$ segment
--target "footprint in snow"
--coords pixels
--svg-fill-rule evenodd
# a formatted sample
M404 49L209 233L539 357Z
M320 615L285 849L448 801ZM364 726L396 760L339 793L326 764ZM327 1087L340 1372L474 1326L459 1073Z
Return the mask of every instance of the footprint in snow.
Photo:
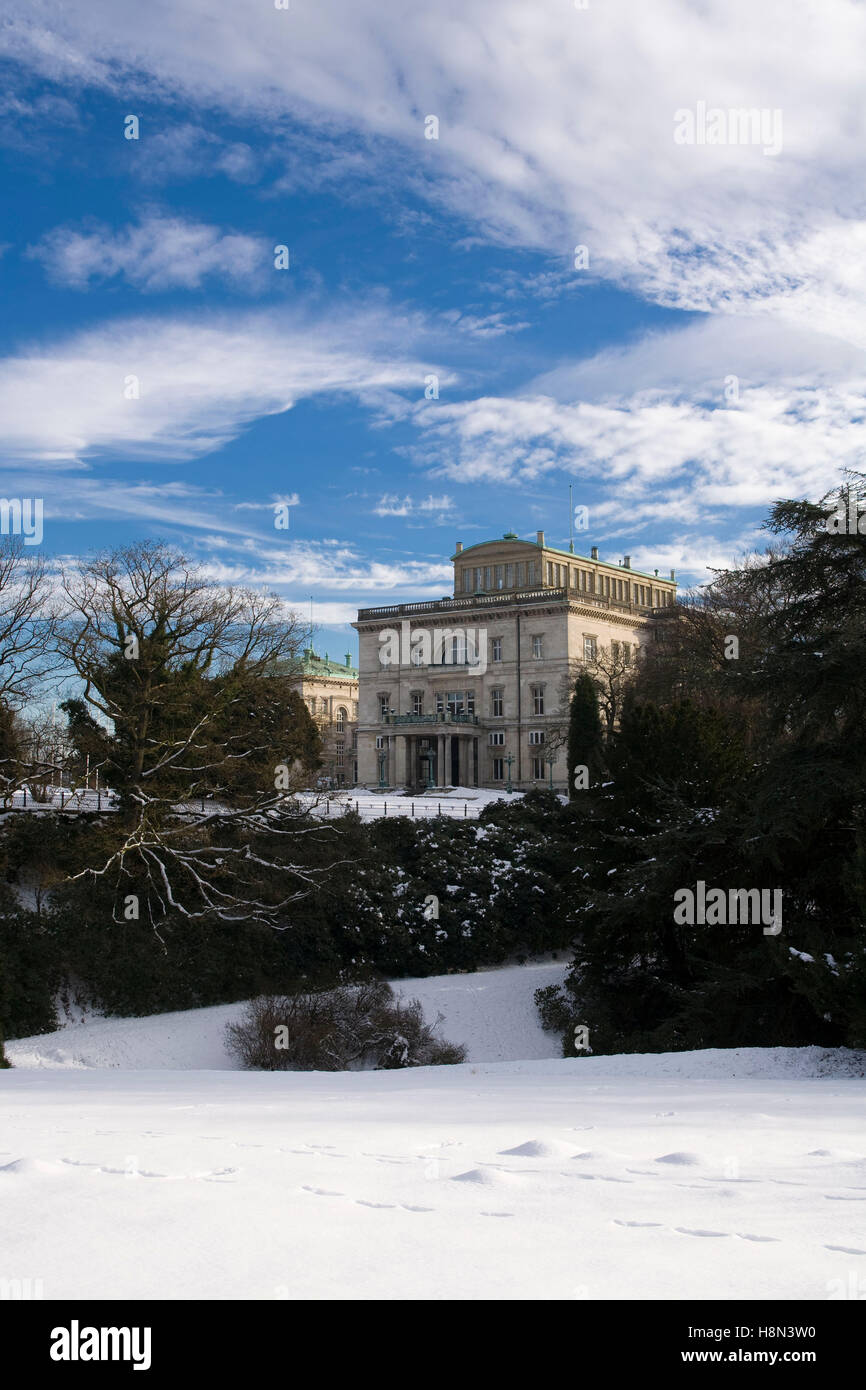
M633 1228L660 1228L664 1223L633 1221L614 1219L612 1224L622 1227Z
M676 1151L661 1156L655 1159L654 1162L681 1166L697 1166L701 1165L703 1161L700 1155L694 1153L681 1151Z
M854 1255L866 1255L866 1250L854 1247L849 1247L838 1245L828 1245L830 1244L824 1246L829 1250Z
M317 1195L330 1196L344 1196L344 1193L336 1191L324 1189L308 1185L303 1185L301 1190Z
M374 1209L395 1209L395 1204L381 1203L360 1199L356 1199L356 1204Z
M683 1228L673 1228L679 1233L695 1237L729 1238L731 1233L710 1230Z

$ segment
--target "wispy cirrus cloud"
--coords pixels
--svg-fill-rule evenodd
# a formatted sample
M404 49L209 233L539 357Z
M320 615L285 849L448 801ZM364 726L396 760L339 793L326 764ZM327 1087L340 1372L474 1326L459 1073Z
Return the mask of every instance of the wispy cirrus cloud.
M409 0L373 4L347 0L283 11L244 0L221 12L157 0L145 10L132 0L99 0L51 13L49 30L27 0L8 0L4 51L54 81L97 84L114 91L167 94L198 111L228 110L270 131L289 118L330 139L337 170L349 136L365 143L363 163L369 169L374 143L390 144L395 177L470 224L477 238L567 258L576 242L589 249L591 272L679 309L778 314L799 323L840 317L861 340L864 234L859 173L866 121L861 95L866 10L854 0L824 0L819 24L810 7L736 0L659 0L650 7L616 0L581 10L557 0L501 0L491 24L489 0L441 0L433 14ZM752 142L680 145L674 138L676 112L702 102L713 108L780 111L784 135L781 153L770 159ZM439 139L425 142L423 121L429 112L439 119ZM389 159L382 157L377 168L387 179ZM190 123L222 137L201 119Z
M352 397L377 415L403 414L410 408L400 392L421 392L429 363L412 358L412 344L424 338L424 320L381 305L317 318L302 311L113 320L42 347L25 348L0 360L0 451L6 459L60 466L83 462L111 451L129 458L177 461L198 457L231 441L253 420L289 410L300 400L331 395Z

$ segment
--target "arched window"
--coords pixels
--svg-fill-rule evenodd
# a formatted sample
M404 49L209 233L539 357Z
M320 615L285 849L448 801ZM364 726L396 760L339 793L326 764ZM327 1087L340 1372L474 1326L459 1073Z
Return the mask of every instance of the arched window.
M344 731L347 718L347 712L345 708L339 707L337 711L337 715L336 724L338 733Z

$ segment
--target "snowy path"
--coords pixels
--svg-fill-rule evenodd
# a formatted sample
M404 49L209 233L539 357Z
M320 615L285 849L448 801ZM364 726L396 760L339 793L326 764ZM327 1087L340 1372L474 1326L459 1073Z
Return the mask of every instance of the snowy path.
M842 1075L808 1079L791 1073L816 1069L817 1049L477 1064L406 1072L324 1075L215 1072L12 1070L0 1079L0 1276L42 1279L45 1297L279 1298L802 1298L818 1300L866 1292L866 1081ZM737 1067L778 1073L782 1079L731 1079ZM727 1078L691 1080L688 1072L723 1071Z

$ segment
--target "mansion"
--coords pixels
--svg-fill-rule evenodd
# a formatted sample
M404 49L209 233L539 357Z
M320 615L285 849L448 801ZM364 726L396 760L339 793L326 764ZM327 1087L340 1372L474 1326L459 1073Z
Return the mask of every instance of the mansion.
M356 783L358 779L357 755L358 671L351 666L351 657L348 653L343 664L331 661L326 653L324 657L315 653L312 643L292 665L299 693L307 706L322 738L322 777L328 786L337 787Z
M547 545L540 530L535 544L508 533L501 539L455 549L453 596L432 601L362 609L353 625L359 633L357 779L369 788L512 787L523 791L541 782L563 792L568 784L566 751L562 739L569 682L580 662L592 662L603 648L637 654L653 612L675 603L676 581L632 570L629 555L617 564L600 560L594 546L588 558Z

